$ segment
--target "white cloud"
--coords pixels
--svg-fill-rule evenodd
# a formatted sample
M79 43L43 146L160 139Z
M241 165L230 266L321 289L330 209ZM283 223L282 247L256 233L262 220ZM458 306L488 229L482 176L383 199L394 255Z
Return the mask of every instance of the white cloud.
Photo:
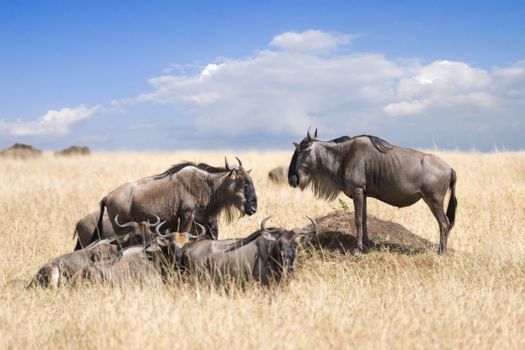
M384 107L384 111L389 115L393 116L406 115L411 115L419 113L428 107L430 103L430 101L426 99L421 99L423 100L403 101L389 104Z
M270 44L272 46L283 50L316 53L325 53L334 50L343 45L350 43L352 38L349 34L344 35L327 33L319 30L308 30L300 33L296 32L285 32L274 37Z
M427 65L421 65L406 67L403 77L398 82L393 102L383 107L384 111L391 116L415 115L429 109L459 106L463 105L477 108L488 109L496 107L499 99L491 93L492 78L490 73L485 70L469 66L467 63L442 60L433 62Z
M415 59L391 60L380 54L333 52L338 48L349 43L351 36L311 30L301 33L287 32L274 37L268 48L249 57L224 59L209 63L193 74L168 74L150 79L151 91L129 98L113 101L113 105L130 109L131 105L148 103L174 106L180 116L188 120L196 131L232 136L258 132L276 134L289 133L302 134L308 125L318 126L328 133L338 134L341 130L369 129L368 125L387 125L388 121L410 118L433 120L451 116L458 118L477 118L487 124L496 123L497 114L516 119L523 104L525 93L525 60L511 66L487 70L462 62L441 60L425 63Z
M34 121L25 122L18 120L14 122L7 122L0 119L0 133L5 133L14 136L45 135L64 135L70 133L70 128L73 124L90 117L94 115L102 109L99 105L89 108L84 105L81 105L75 108L63 108L59 110L50 110L41 117Z

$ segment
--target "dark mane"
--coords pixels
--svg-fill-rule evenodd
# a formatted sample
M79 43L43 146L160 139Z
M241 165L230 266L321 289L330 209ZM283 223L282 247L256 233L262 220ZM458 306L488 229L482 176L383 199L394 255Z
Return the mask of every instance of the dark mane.
M373 145L379 152L384 153L385 153L392 149L393 147L389 142L385 140L375 136L369 135L359 135L352 138L365 137L369 138Z
M339 137L329 141L328 142L338 143L342 143L348 141L352 139L352 137L348 136L343 136Z
M364 135L353 136L355 137L343 136L329 141L327 142L340 143L346 142L360 137L365 137L369 138L373 145L379 152L384 153L385 153L391 149L392 149L392 145L388 142L385 140L375 136L362 134Z
M224 168L220 167L214 167L209 165L205 163L201 163L197 164L193 162L186 161L174 165L170 168L155 177L156 178L162 178L176 173L188 166L192 166L209 173L221 173L228 172L228 170Z

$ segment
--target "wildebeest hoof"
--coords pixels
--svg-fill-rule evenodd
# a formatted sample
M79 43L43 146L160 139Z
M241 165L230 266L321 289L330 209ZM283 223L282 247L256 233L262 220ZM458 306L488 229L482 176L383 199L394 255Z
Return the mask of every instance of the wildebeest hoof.
M352 251L352 255L360 255L362 252L362 250L358 248L354 248Z

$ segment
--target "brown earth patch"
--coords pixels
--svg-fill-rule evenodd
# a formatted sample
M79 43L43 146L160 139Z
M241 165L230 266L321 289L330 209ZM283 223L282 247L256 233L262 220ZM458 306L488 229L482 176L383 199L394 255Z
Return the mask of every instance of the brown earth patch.
M437 250L437 245L423 238L418 236L401 225L397 223L382 220L369 215L367 220L367 224L369 237L372 242L371 250L381 250L399 252L409 254L416 254ZM356 228L354 222L354 213L350 211L336 211L317 219L319 227L317 236L310 237L309 241L314 248L320 248L333 251L338 251L343 253L350 252L357 246L356 233Z

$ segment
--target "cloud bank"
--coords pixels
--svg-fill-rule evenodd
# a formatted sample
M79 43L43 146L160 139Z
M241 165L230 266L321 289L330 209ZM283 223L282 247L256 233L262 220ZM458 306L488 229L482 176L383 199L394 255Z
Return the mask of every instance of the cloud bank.
M310 30L303 32L288 32L275 36L267 48L249 57L234 59L224 59L208 64L194 75L163 75L149 79L151 90L138 96L114 101L113 105L124 106L149 103L174 106L181 115L193 119L195 130L202 132L213 132L231 136L251 132L303 134L307 125L317 125L330 133L370 125L382 125L393 120L416 118L420 120L451 119L461 124L463 118L476 118L481 123L486 123L500 114L512 119L521 118L525 96L525 60L508 67L486 70L463 62L439 60L428 63L415 59L390 59L380 54L370 53L350 53L340 50L351 42L351 36Z
M418 59L389 58L379 53L351 52L353 35L310 30L302 32L286 32L275 36L266 48L246 57L217 59L196 69L192 63L172 64L159 76L149 78L150 89L138 95L113 100L110 107L84 106L49 111L35 121L0 121L0 133L16 136L46 135L63 136L70 133L74 124L98 114L106 114L104 128L111 142L106 147L130 147L125 143L140 140L149 147L190 147L206 145L267 147L274 140L287 140L303 134L309 125L319 127L323 137L369 133L397 140L408 146L427 147L437 140L440 147L475 147L480 144L486 149L511 141L520 148L525 146L521 136L525 129L525 59L509 66L486 69L464 62L441 59L428 62ZM79 132L88 140L97 120L84 124L91 127Z

